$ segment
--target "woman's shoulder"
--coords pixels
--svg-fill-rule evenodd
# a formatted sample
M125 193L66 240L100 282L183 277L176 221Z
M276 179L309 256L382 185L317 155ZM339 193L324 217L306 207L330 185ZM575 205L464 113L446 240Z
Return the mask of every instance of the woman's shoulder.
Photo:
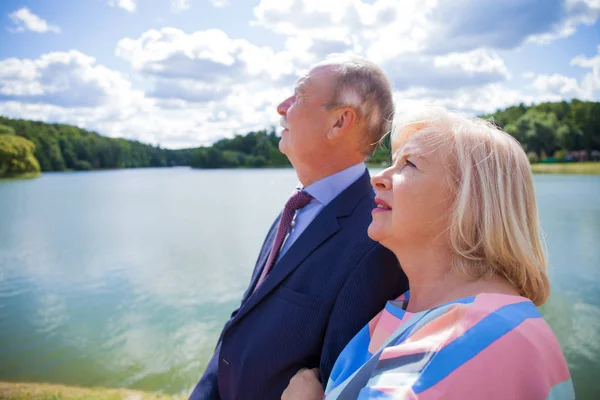
M463 332L477 326L483 331L488 332L492 330L506 330L516 326L528 319L533 318L542 319L535 305L528 299L523 297L503 294L482 293L477 295L458 299L447 303L433 309L418 313L414 315L418 321L412 331L413 333L425 328L429 333L433 330L447 330L451 328L459 332Z
M457 300L437 309L422 317L412 330L407 342L415 342L425 338L424 342L434 346L431 350L439 356L453 360L457 367L467 362L483 366L489 363L497 365L512 365L517 360L527 360L527 368L546 368L547 362L562 366L562 375L568 374L566 362L559 343L551 328L544 320L534 304L527 298L512 295L483 293L473 297Z
M486 293L452 302L424 314L411 330L411 334L384 351L383 358L396 358L399 364L405 364L410 357L420 356L419 366L415 371L418 375L412 388L416 394L427 392L435 398L435 393L462 391L467 381L467 388L480 397L501 398L545 398L554 391L572 388L568 367L556 338L531 301L523 297L508 295Z
M504 329L517 326L529 319L541 319L541 315L532 301L524 297L513 295L494 293L482 293L473 297L469 305L468 311L464 316L472 323L490 322L490 325L498 329Z
M498 348L505 345L515 348L520 346L532 348L545 354L554 352L562 354L559 344L551 328L542 317L534 303L528 299L520 296L490 293L483 293L473 297L462 311L459 318L456 322L459 327L460 336L456 336L456 340L463 336L463 340L480 343L482 349L495 344Z

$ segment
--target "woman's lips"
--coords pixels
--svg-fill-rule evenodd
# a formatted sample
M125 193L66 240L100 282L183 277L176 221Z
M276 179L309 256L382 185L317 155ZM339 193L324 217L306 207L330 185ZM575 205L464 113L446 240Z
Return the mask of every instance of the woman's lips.
M375 204L378 206L372 210L372 213L376 213L389 211L392 209L391 208L386 202L381 199L376 197L375 200Z

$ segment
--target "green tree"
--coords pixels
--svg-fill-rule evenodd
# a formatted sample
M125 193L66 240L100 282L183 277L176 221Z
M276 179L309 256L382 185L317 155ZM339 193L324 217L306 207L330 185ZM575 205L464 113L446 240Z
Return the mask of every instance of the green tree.
M531 164L534 164L539 162L539 157L536 152L530 151L532 152L528 152L527 155L528 159Z
M0 135L6 134L15 135L15 131L12 127L5 125L0 125Z
M13 177L26 174L40 174L40 166L34 155L35 145L32 141L15 135L4 134L0 136L0 177Z
M487 116L493 118L501 124L507 132L519 140L528 151L533 151L543 159L543 154L554 154L560 150L567 152L572 150L576 151L584 150L590 153L600 150L600 102L585 102L575 99L570 102L563 101L558 103L544 103L527 107L522 105L517 108L511 107Z

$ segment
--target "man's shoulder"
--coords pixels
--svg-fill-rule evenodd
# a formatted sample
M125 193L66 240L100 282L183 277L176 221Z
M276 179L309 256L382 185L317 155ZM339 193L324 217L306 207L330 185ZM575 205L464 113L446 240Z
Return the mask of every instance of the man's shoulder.
M349 202L354 202L355 206L348 214L343 222L340 226L343 229L360 229L360 233L365 237L367 237L367 229L372 220L371 212L375 206L374 197L374 193L371 191L362 193L353 199L348 199Z

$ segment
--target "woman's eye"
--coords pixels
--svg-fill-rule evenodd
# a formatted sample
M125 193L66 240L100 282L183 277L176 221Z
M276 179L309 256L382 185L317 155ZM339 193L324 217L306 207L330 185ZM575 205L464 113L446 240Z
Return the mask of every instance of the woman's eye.
M415 165L407 159L405 159L404 162L404 166L410 166L415 167Z

